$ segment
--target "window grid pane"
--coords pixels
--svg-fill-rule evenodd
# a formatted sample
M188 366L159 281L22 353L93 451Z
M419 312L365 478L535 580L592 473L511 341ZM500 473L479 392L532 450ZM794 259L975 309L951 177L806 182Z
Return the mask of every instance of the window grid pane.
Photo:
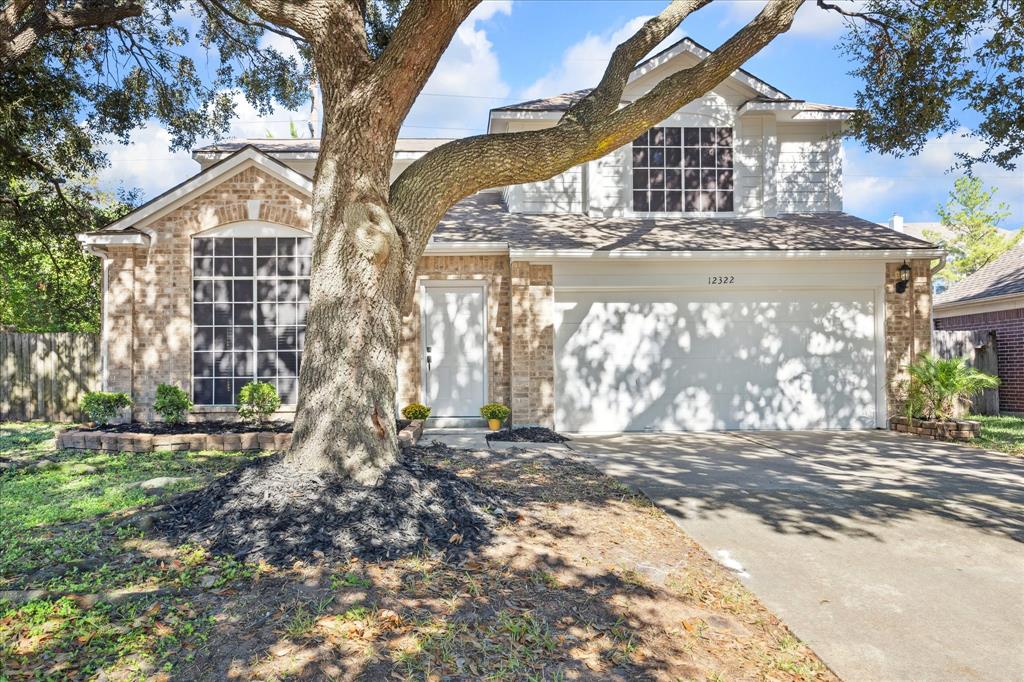
M274 384L285 405L297 402L297 387L308 305L312 242L309 238L217 238L193 239L193 402L202 405L233 405L242 386L256 378Z
M733 212L734 179L732 142L733 132L731 127L653 127L635 140L632 146L632 198L634 212Z

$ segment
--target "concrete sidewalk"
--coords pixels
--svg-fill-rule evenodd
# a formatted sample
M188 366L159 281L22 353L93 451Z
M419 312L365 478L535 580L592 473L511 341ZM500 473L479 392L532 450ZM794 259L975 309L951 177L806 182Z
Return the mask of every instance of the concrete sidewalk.
M1024 680L1024 461L972 447L932 442L880 431L862 432L627 434L599 437L575 436L570 448L608 473L643 490L714 556L741 564L740 578L842 677L849 682L887 680Z

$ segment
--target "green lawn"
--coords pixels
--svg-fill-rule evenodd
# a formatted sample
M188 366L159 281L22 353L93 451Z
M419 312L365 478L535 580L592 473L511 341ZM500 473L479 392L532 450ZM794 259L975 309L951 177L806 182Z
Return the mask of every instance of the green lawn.
M969 419L980 421L982 425L980 437L973 442L979 446L1024 457L1024 417L1002 416L985 416L975 415Z
M154 603L162 615L142 618L138 599L116 606L105 602L83 609L72 596L121 589L186 589L214 571L219 585L253 575L253 568L224 557L213 558L190 546L171 548L169 556L158 558L126 550L143 535L135 526L119 524L121 515L158 499L137 486L139 482L164 475L183 479L165 490L165 495L194 488L252 456L247 454L214 452L120 453L85 453L55 450L55 433L66 425L29 422L0 424L0 549L0 590L41 590L48 594L19 603L0 600L0 676L0 681L24 679L85 679L102 670L119 672L114 678L151 679L158 668L172 669L176 658L190 656L183 643L199 641L210 628L205 616L187 600L169 597Z

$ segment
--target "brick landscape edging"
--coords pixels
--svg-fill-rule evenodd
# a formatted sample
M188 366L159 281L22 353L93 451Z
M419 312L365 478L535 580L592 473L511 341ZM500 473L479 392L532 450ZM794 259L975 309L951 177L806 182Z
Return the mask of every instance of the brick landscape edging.
M954 420L942 421L913 419L903 416L895 416L890 419L890 429L896 431L938 440L953 441L966 441L974 439L980 431L981 422L969 420Z
M206 434L202 433L180 434L114 433L98 431L70 430L59 434L57 444L60 449L93 450L113 452L188 451L212 450L227 451L277 451L289 449L292 439L292 433L264 432L253 432L218 434Z
M58 448L87 451L130 452L215 450L232 452L239 451L280 451L289 449L292 441L292 433L266 432L252 432L217 434L206 434L202 433L184 434L117 433L87 430L69 430L61 433L57 439ZM414 420L398 434L399 445L404 448L415 445L423 434L424 420Z
M422 435L424 427L424 420L412 420L409 424L398 433L398 439L400 447L404 448L412 446L416 444Z

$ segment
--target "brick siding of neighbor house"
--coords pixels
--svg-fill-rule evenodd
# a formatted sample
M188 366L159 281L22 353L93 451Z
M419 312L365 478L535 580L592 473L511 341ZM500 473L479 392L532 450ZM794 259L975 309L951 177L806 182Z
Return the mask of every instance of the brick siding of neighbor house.
M904 293L896 293L896 287L902 262L887 263L885 270L885 331L887 394L889 415L899 414L902 404L899 387L901 382L908 378L907 367L920 353L929 351L931 347L931 307L932 303L931 266L929 260L914 260L910 262L912 270L910 281Z
M417 273L418 282L433 280L476 280L486 284L487 298L486 304L488 401L509 404L510 364L509 341L510 337L509 260L506 255L481 255L477 256L426 256L421 259ZM403 318L402 337L398 363L399 406L422 401L420 287L416 285L412 293L412 299Z
M110 249L111 259L108 272L108 384L110 390L130 392L134 399L133 418L144 421L155 418L152 407L157 384L173 383L191 393L191 301L192 295L191 236L201 231L248 219L246 200L261 199L258 220L309 230L310 218L309 201L305 195L256 168L248 167L147 226L153 240L149 247Z
M937 318L933 322L936 330L979 331L996 331L998 373L1001 381L999 397L1001 411L1024 413L1024 308Z

